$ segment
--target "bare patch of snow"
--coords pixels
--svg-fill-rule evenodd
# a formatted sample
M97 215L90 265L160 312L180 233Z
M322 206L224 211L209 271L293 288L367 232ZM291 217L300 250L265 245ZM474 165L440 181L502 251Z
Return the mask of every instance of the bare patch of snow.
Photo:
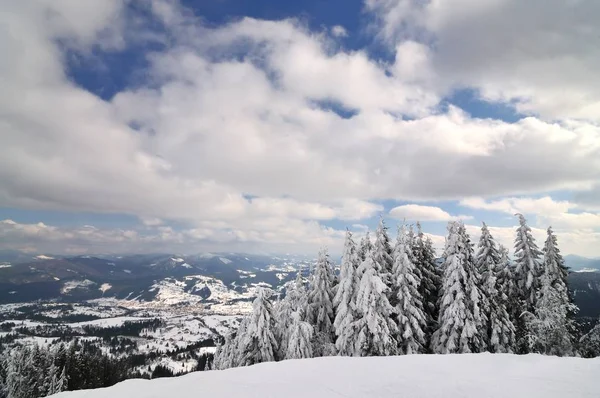
M219 260L225 264L229 264L233 262L232 261L224 257L219 257Z
M73 290L76 289L87 289L91 286L96 284L96 283L90 280L84 279L86 280L77 280L69 281L65 282L61 290L62 295L63 294L67 294Z
M108 283L104 283L100 286L99 290L104 294L104 293L112 288L112 285Z
M54 257L48 256L42 254L42 255L35 256L35 259L46 260L54 259Z

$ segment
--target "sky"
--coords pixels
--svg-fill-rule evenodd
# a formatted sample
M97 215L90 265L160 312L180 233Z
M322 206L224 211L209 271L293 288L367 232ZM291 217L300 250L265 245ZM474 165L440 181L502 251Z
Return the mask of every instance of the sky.
M339 253L347 229L359 236L384 218L393 236L399 223L420 221L439 249L443 247L447 222L461 219L475 240L484 221L499 242L512 248L517 212L525 215L540 246L552 225L563 253L600 258L600 45L600 2L592 0L309 0L305 1L243 0L107 0L91 2L76 0L7 0L0 11L0 248L54 254L229 251L315 254L323 245Z

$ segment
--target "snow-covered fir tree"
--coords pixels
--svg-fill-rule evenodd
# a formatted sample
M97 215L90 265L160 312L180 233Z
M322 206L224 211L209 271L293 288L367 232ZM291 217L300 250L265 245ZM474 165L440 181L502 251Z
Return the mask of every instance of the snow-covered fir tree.
M519 226L516 230L514 261L515 265L514 274L517 286L519 299L516 314L516 319L512 320L516 328L516 352L522 354L529 353L532 346L532 341L533 331L527 329L532 324L526 320L535 314L541 284L542 268L541 261L542 253L539 249L532 235L531 230L522 214L516 214L519 219ZM529 314L526 318L525 314Z
M279 344L279 358L285 358L290 336L289 332L292 322L292 314L297 313L301 320L304 321L306 317L306 303L307 297L301 270L297 274L296 279L287 286L285 298L278 300L275 306L276 320L276 325L275 332L277 340Z
M278 343L275 336L275 316L273 307L270 299L272 291L261 287L257 292L257 296L253 303L253 310L245 326L245 330L238 330L236 338L238 344L234 357L240 360L234 362L233 367L238 362L238 366L246 366L264 362L277 361Z
M539 290L541 285L540 281L541 273L541 258L542 254L537 245L532 235L531 230L522 214L517 214L519 221L519 226L516 230L515 249L515 276L519 290L520 297L524 306L523 310L533 312L535 308Z
M520 298L515 275L515 266L509 261L509 249L499 244L500 262L499 272L497 273L498 289L501 292L506 296L506 307L511 321L516 329L516 324L517 320L520 315Z
M579 344L579 350L582 357L587 358L592 358L600 356L600 318L596 323L596 324L588 333L581 337Z
M385 223L383 217L381 217L375 233L375 240L373 244L372 257L375 267L378 271L381 278L390 289L390 294L392 285L391 276L393 269L393 252Z
M526 319L528 326L527 330L528 332L527 338L529 352L538 352L547 355L569 356L574 354L570 332L568 328L567 318L570 304L565 298L567 295L560 284L555 286L552 282L555 276L550 272L544 272L541 281L541 287L538 292L535 313L526 313Z
M285 359L296 359L309 358L313 357L312 346L312 341L314 332L313 328L309 323L302 320L301 313L299 311L291 313L291 320L288 332L290 337L287 340L287 346L285 352Z
M394 263L392 277L393 292L395 296L395 305L398 328L397 340L398 342L399 354L410 354L423 353L425 344L425 330L427 326L426 317L423 308L422 298L418 290L421 280L414 265L411 244L412 237L408 234L404 225L399 230L393 256Z
M422 298L427 324L426 337L426 346L430 346L431 335L436 328L439 311L438 302L441 286L441 268L436 265L436 256L432 241L429 237L425 237L420 224L417 221L417 234L414 242L413 253L415 266L419 273L421 278L418 290Z
M503 272L503 256L499 251L493 238L486 224L483 223L480 239L478 245L478 251L476 259L476 266L481 278L481 290L483 293L480 307L487 319L487 331L486 340L489 351L499 353L512 353L514 349L515 337L515 328L511 320L506 307L508 299L502 290L499 280Z
M333 271L333 266L329 258L328 251L324 249L320 251L317 262L314 267L310 280L307 298L307 321L314 327L313 346L313 356L335 355L335 350L334 340L335 334L333 323L334 319L333 296L334 298L333 287L334 280Z
M477 285L477 277L472 252L472 246L461 222L450 222L448 226L448 236L446 240L444 268L438 327L432 338L432 350L436 353L446 354L453 353L463 353L480 352L485 350L485 341L481 327L483 323L482 316L479 306L481 293Z
M356 320L356 291L358 283L357 271L359 263L358 251L351 232L347 230L346 234L340 270L339 284L334 297L335 316L334 325L335 333L337 337L335 344L340 355L353 355L353 348L351 339L352 333L348 329L351 324Z
M579 309L573 304L573 296L568 285L568 280L569 268L567 267L558 247L557 238L550 226L547 230L547 239L546 239L543 251L544 257L544 272L549 272L554 276L553 285L560 285L560 290L566 292L567 295L566 300L570 303L568 314L568 327L572 335L576 328L572 319L572 318Z
M551 228L548 228L544 249L544 264L540 290L538 291L536 305L534 313L528 313L529 327L530 325L528 339L531 350L549 355L569 356L574 354L574 349L572 332L574 328L568 314L576 312L577 308L571 303L567 285L563 279L563 271L564 267L563 260L557 245L557 240Z
M372 253L367 253L366 258L359 267L358 272L361 276L356 295L357 320L352 323L347 330L353 333L348 339L353 342L353 356L376 356L395 355L397 351L397 342L394 337L397 333L397 327L392 318L394 310L387 298L390 288L385 284L380 275L380 268L376 265Z
M362 238L359 245L358 250L358 254L359 262L361 262L365 260L368 253L372 251L373 247L370 236L370 232L368 229L365 234Z

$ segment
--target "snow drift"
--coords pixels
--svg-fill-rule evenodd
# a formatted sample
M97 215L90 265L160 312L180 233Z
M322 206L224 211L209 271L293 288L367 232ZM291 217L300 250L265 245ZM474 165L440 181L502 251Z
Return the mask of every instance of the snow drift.
M335 397L358 398L368 397L439 398L474 397L481 398L520 397L535 398L600 397L600 359L563 358L535 355L520 356L504 354L462 354L458 355L416 355L410 356L353 358L345 357L331 357L264 363L252 366L218 371L198 372L175 378L148 380L129 380L108 388L93 390L65 392L55 396L65 398L98 398L102 397L121 398L139 397L152 398L175 397L179 398L196 397L226 398L235 397L285 397L289 398L312 397Z

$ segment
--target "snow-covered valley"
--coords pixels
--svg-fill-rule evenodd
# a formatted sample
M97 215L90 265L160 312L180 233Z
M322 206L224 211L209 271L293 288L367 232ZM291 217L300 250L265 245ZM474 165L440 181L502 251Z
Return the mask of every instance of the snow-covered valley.
M600 391L600 358L592 359L550 357L532 354L523 356L493 354L466 354L462 355L419 355L395 357L375 357L355 358L331 357L264 363L252 366L218 371L198 372L176 378L152 380L128 380L108 388L60 393L55 397L74 398L161 398L168 397L187 398L208 396L212 398L249 397L264 398L269 397L306 398L336 397L355 398L373 397L384 398L400 397L407 398L456 398L469 397L502 398L508 397L517 398L597 398Z

